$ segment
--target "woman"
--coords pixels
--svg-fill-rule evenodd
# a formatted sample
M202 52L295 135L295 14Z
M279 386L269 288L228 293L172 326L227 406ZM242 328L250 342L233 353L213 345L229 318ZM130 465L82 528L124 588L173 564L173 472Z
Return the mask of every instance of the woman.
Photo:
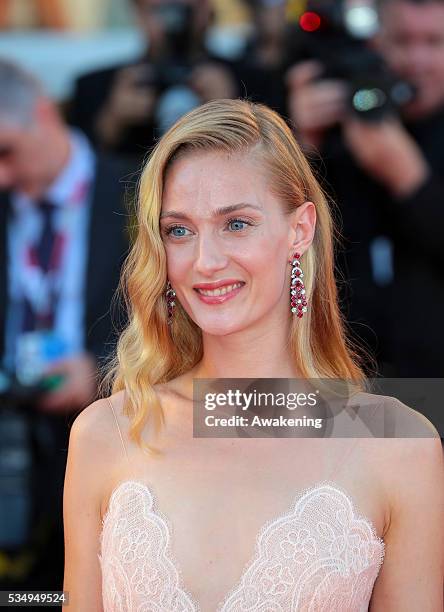
M425 433L421 438L381 440L372 438L260 437L250 439L193 437L193 379L342 378L361 385L364 377L346 342L339 314L333 275L332 226L326 201L287 125L267 107L240 101L218 100L202 106L181 119L158 143L141 177L137 235L124 276L131 318L120 339L112 373L113 394L83 410L72 427L64 494L66 559L64 588L69 592L71 610L215 611L304 610L441 610L443 561L443 468L441 444L433 425L393 398L383 398L384 417ZM361 411L374 404L374 396L361 392L353 396Z

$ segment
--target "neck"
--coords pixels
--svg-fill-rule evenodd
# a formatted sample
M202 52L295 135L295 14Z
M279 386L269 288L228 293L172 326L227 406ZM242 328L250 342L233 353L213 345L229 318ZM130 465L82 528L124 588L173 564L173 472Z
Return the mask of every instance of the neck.
M290 331L290 320L287 313L276 318L273 324L262 325L258 331L259 325L225 336L203 335L203 358L193 372L193 378L288 378L297 377L298 374L292 361L288 345L288 339Z

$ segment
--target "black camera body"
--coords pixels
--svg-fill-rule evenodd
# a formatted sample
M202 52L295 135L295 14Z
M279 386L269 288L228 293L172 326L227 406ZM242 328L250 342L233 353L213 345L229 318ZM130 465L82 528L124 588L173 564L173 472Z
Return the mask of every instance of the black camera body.
M391 72L380 55L368 45L368 39L374 34L377 23L376 10L369 5L367 8L363 5L354 25L353 16L356 7L348 8L343 0L309 0L304 14L299 18L298 35L293 37L292 49L290 53L294 60L307 59L318 59L325 68L321 78L343 79L348 85L349 93L349 109L362 119L372 121L379 120L389 115L396 115L401 107L411 101L415 94L414 87ZM367 29L364 25L367 17Z

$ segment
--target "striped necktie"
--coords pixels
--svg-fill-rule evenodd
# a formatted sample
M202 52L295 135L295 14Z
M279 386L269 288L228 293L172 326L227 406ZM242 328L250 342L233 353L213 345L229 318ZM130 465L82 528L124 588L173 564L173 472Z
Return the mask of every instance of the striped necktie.
M39 203L39 209L43 219L42 230L39 241L36 246L36 253L40 268L46 273L49 270L54 248L56 233L54 227L54 205L46 200L44 200Z
M32 255L31 257L35 265L39 267L42 273L46 274L59 263L55 261L57 241L57 234L54 226L55 206L50 202L46 200L41 200L38 204L38 209L42 219L42 229L38 241L31 247ZM54 322L55 310L55 303L52 295L49 309L44 313L37 313L30 302L25 297L24 304L24 313L22 329L23 332L52 328Z

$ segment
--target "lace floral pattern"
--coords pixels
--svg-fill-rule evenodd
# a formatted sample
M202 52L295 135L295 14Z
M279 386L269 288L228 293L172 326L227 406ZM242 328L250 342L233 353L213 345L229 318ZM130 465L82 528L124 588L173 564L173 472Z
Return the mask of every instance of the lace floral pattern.
M328 611L354 612L367 610L373 587L384 557L384 544L369 521L356 515L352 501L342 490L330 483L321 483L298 496L290 512L268 523L258 536L255 558L246 568L238 585L219 607L218 612L301 611L313 612Z
M248 562L238 583L217 608L218 612L314 612L337 610L343 612L367 611L373 587L384 558L384 543L368 520L358 516L348 495L331 482L320 483L298 495L290 511L265 524L257 538L254 558ZM181 584L181 576L171 552L170 528L167 520L157 511L151 491L146 485L135 481L125 481L116 488L111 496L101 535L101 554L103 606L105 612L198 612L199 606Z
M154 508L154 501L150 489L141 483L126 481L116 488L111 497L107 513L104 518L101 539L101 554L99 558L102 569L102 590L104 611L121 612L195 612L195 606L186 592L179 587L179 573L170 556L170 532L166 521Z

